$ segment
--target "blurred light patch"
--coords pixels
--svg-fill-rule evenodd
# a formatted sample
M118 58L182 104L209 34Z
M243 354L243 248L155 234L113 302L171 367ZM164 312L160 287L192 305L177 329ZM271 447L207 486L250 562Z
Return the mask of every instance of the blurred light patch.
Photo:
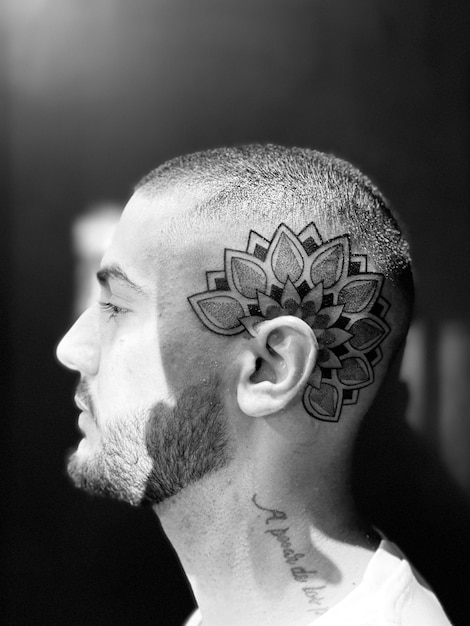
M99 294L99 287L96 277L96 273L100 266L101 259L110 244L122 210L119 205L112 203L102 203L93 206L85 213L77 218L72 226L72 239L76 265L75 270L75 284L74 315L77 317L92 304L97 301Z
M56 15L65 11L75 14L79 12L85 13L90 11L87 0L6 0L5 5L10 16L19 20L21 19L25 20L37 18L47 12L55 12ZM93 7L93 11L99 10L112 11L116 4L116 0L92 0Z
M439 415L439 436L442 457L447 467L460 486L470 493L470 457L469 453L470 445L470 326L462 322L447 322L442 326L439 345L439 378L441 385Z
M6 5L10 14L18 19L24 19L35 18L39 14L55 4L55 0L7 0Z
M6 45L9 70L9 78L12 88L24 94L49 100L52 93L67 99L68 91L75 92L74 86L79 82L86 88L88 79L97 82L103 74L104 65L111 63L109 57L112 53L110 46L115 37L115 17L121 3L111 0L95 0L88 2L81 0L7 0L7 9L8 29Z
M470 492L470 324L459 321L443 321L437 331L431 334L424 321L418 321L411 326L402 362L400 377L408 388L409 396L406 411L406 421L413 430L431 441L435 438L441 458L448 472L464 491ZM435 350L429 350L430 341L435 341Z
M412 324L408 334L400 372L400 378L407 386L409 395L406 413L406 421L412 429L418 432L424 433L426 429L425 398L426 371L425 366L426 342L425 328L423 322L417 321Z

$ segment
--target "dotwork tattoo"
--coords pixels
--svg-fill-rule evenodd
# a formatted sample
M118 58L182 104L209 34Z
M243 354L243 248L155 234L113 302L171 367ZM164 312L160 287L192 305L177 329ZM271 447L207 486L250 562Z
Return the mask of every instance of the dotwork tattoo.
M360 390L374 381L374 367L382 358L380 345L391 330L384 319L390 305L381 294L384 275L367 271L367 258L365 254L351 254L348 234L323 241L315 225L311 223L296 236L285 224L280 224L270 242L254 231L250 232L246 251L225 249L225 270L206 272L207 291L192 295L188 299L193 309L205 327L218 334L233 335L246 331L256 337L256 326L263 321L286 315L292 315L302 319L312 328L318 343L317 363L308 381L303 397L303 404L308 413L319 420L338 422L343 405L356 404Z
M324 599L321 593L327 586L323 584L315 585L312 580L316 578L318 574L317 570L308 570L299 563L306 556L305 554L296 552L293 548L289 535L289 527L282 527L274 528L270 527L264 532L271 535L279 542L283 555L284 560L290 567L290 571L292 576L295 581L302 584L302 591L307 599L309 604L314 606L307 610L319 616L324 614L329 609L321 605ZM287 521L287 514L282 511L261 506L257 501L257 495L253 494L252 501L257 508L270 515L265 520L266 525L274 524Z

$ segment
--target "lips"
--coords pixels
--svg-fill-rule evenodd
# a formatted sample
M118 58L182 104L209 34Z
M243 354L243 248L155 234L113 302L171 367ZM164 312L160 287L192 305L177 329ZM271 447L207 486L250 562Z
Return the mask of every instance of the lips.
M81 431L84 435L90 435L96 428L96 424L94 419L91 413L83 411L80 415L78 419L78 426Z
M81 412L78 419L78 425L81 431L85 434L90 431L91 427L96 428L97 424L96 418L94 414L90 408L84 401L80 396L76 395L74 399L77 406Z
M83 401L79 396L75 396L74 401L78 408L85 412L91 413L91 411L90 409Z

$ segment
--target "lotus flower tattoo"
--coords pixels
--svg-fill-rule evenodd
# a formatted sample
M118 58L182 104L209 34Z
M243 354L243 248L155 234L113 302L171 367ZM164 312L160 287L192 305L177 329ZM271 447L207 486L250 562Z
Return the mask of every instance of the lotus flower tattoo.
M202 323L213 332L224 335L233 335L246 331L255 337L257 324L279 316L292 315L302 319L311 327L316 337L319 349L316 365L308 381L303 397L304 406L308 413L319 420L335 422L340 418L342 406L356 403L360 389L370 385L374 379L374 367L383 357L379 346L391 330L384 319L390 306L381 294L384 278L382 274L367 272L367 259L365 255L351 254L348 234L326 241L322 240L315 225L311 223L296 236L284 223L278 227L271 242L251 230L246 251L225 249L225 270L207 272L207 291L190 296L189 302Z

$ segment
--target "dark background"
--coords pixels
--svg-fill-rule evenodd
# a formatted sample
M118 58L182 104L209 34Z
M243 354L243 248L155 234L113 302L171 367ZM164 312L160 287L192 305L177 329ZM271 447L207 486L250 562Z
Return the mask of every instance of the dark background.
M402 547L434 587L456 624L467 624L470 607L467 585L470 554L470 426L468 418L470 370L469 282L469 57L469 4L463 0L184 0L13 0L2 6L0 39L1 293L1 352L4 417L1 424L3 606L6 624L180 624L193 604L175 558L151 513L111 502L92 499L70 487L64 471L65 452L77 442L76 415L72 402L75 378L56 364L53 348L72 320L73 263L69 229L74 218L97 200L124 202L140 177L163 161L177 154L220 145L256 141L315 147L345 157L367 172L392 200L410 228L418 279L417 311L403 375L407 383L384 394L384 402L367 421L358 447L355 482L358 498L369 516Z

